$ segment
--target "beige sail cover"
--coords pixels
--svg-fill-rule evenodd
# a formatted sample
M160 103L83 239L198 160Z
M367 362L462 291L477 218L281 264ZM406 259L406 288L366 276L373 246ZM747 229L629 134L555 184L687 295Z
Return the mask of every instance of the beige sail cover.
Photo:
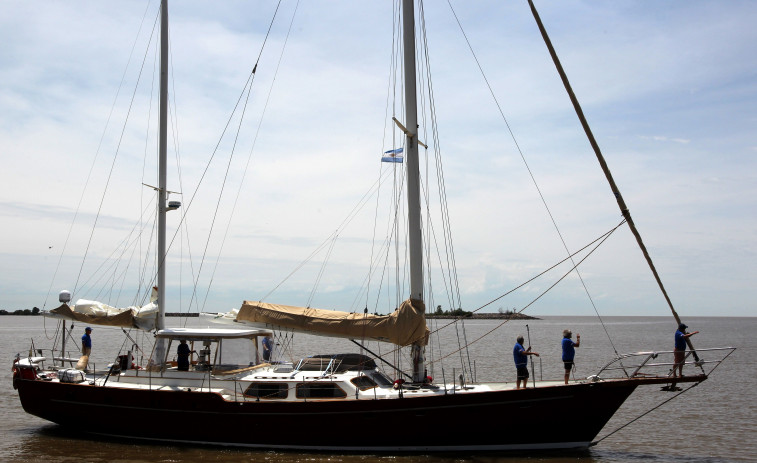
M132 327L134 323L134 316L130 310L125 311L115 314L101 315L89 314L76 311L65 303L49 312L62 316L66 319L78 321L87 324L122 327Z
M82 322L86 324L133 328L149 331L155 329L158 312L158 306L154 301L140 307L114 308L100 302L80 299L72 307L65 303L51 311L48 316Z
M415 343L427 345L429 332L425 322L425 306L421 300L407 300L391 314L383 316L280 305L254 301L245 301L237 314L237 321L268 325L282 328L357 339L370 338L405 346Z

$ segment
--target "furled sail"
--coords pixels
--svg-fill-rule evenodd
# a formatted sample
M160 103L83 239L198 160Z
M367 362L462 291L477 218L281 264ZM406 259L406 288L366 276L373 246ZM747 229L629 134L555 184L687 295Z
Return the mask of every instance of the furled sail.
M414 343L426 345L428 340L429 332L425 322L425 306L421 300L406 300L391 315L374 315L281 305L262 302L246 301L238 311L234 310L227 314L218 314L213 317L220 323L231 321L264 328L289 330L313 334L356 339L371 339L388 342L402 346L406 346Z
M158 312L157 292L154 288L150 303L140 307L133 306L125 308L115 308L100 302L81 299L77 300L75 304L71 306L65 303L44 315L51 317L79 321L87 324L96 325L114 326L128 328L136 328L148 331L155 329Z

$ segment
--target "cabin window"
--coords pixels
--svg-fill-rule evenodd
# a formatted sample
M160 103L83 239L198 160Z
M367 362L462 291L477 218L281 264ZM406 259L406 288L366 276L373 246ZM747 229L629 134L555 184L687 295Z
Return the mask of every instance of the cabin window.
M224 339L218 345L218 351L216 355L214 367L219 370L230 370L247 367L257 364L256 359L256 351L254 341L248 338L241 338L237 339Z
M299 383L297 386L296 391L297 398L345 398L347 395L345 391L335 383L326 383L315 382L311 383Z
M287 399L289 386L285 383L280 383L260 382L251 384L246 390L244 394L249 397L255 397L261 399Z
M373 388L377 386L376 382L368 376L359 376L352 379L350 382L362 391Z
M393 385L393 381L383 373L379 371L377 371L372 374L372 379L382 386L391 386Z

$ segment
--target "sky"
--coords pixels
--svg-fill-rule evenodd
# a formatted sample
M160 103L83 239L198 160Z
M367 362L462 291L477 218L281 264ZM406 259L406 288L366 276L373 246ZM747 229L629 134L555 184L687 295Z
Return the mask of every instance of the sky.
M173 2L171 6L171 125L168 188L184 206L169 215L167 311L225 312L251 299L294 305L388 313L407 295L403 246L381 247L391 232L393 189L402 189L402 166L379 163L382 151L402 146L391 116L404 121L401 85L393 80L393 3L323 1L267 1ZM432 269L427 305L490 312L515 309L533 315L667 316L671 313L627 225L619 228L579 266L583 282L564 265L540 280L528 280L617 226L621 220L619 209L572 107L525 1L459 1L426 3L423 8L433 99L420 98L420 136L442 160L451 248L441 242L445 227L436 211L424 232L432 262L452 248L456 272L451 281ZM753 1L535 1L537 8L594 134L679 316L754 316L757 297L757 79L757 5ZM0 24L0 155L4 175L0 195L0 309L54 308L61 289L120 307L142 303L154 269L151 221L155 175L157 105L154 30L158 2L60 1L22 2L3 0ZM243 89L257 62L249 99ZM431 199L436 179L427 180Z

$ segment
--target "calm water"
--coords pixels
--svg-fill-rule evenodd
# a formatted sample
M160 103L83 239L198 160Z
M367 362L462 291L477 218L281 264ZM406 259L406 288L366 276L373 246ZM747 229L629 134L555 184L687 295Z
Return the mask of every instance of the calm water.
M284 453L201 447L176 447L88 437L25 414L12 387L10 367L15 354L27 350L33 339L36 347L49 347L55 324L48 320L46 333L42 317L2 316L0 320L0 359L7 368L0 378L0 411L4 420L0 430L5 445L0 448L0 461L116 462L210 462L263 461L276 463L303 462L377 462L400 463L431 462L477 462L488 463L521 461L576 462L627 462L631 461L690 462L757 461L757 393L754 382L757 365L757 318L690 318L686 320L691 331L700 330L692 339L696 348L731 346L739 348L707 381L644 417L585 452L565 452L473 457L461 456L387 456ZM581 335L582 344L577 353L577 377L586 377L610 360L614 347L620 353L643 350L671 350L675 325L671 318L608 317L604 324L612 339L612 345L596 317L549 317L528 322L532 345L543 357L535 366L547 378L561 377L560 346L561 330L568 327ZM475 370L478 381L514 381L514 371L510 352L517 334L527 335L525 322L509 322L494 333L473 344L470 355L476 359ZM672 396L656 387L639 388L600 434L600 438ZM119 330L95 326L92 358L98 366L107 364L113 351L121 346L124 339ZM292 344L296 355L336 351L355 352L357 348L349 342L302 336ZM443 433L454 433L456 426L497 426L507 433L519 425L503 417L482 417L479 423L429 423ZM498 325L500 321L486 320L466 323L466 338L471 342ZM458 342L458 333L446 329L438 338L448 353ZM451 379L454 364L445 365L445 374ZM380 438L381 433L397 431L365 429ZM432 373L438 381L443 373L438 365ZM335 434L346 424L333 423ZM198 319L190 319L187 326L198 326ZM179 319L169 319L170 326L179 323Z

